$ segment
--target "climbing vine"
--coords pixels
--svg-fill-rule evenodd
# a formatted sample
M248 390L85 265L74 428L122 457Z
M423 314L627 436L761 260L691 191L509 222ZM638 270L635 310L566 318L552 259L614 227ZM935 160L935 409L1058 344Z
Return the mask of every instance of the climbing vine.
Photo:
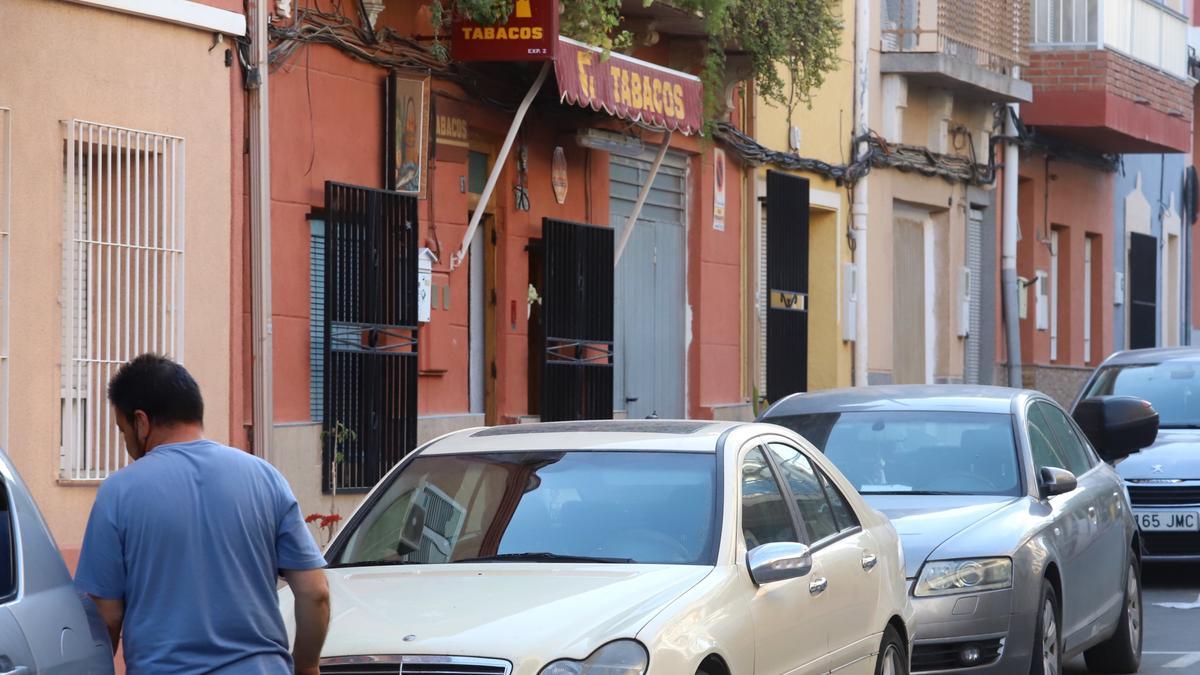
M711 121L719 118L722 105L727 50L742 52L749 57L750 75L759 93L769 100L786 106L790 116L799 104L809 102L811 93L823 83L825 75L837 67L842 25L839 0L668 0L674 7L693 12L703 20L708 38L704 56L702 77L705 87L707 117ZM560 30L563 34L607 50L625 51L633 48L635 35L623 26L620 0L561 0ZM512 12L514 0L433 0L431 7L435 31L446 30L454 13L488 26L503 23ZM440 59L448 60L449 55L440 39L433 48ZM657 0L642 0L648 6Z

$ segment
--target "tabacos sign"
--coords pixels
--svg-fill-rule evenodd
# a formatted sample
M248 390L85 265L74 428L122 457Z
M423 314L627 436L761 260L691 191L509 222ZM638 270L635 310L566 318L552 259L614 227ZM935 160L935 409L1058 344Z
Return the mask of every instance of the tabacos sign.
M512 12L505 23L489 26L459 18L453 20L451 46L453 59L464 61L544 61L553 60L559 32L559 18L556 0L514 0Z

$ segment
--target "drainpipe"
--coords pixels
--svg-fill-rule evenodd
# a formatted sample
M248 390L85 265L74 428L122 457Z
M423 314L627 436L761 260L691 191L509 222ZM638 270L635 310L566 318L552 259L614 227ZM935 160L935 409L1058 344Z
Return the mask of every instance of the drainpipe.
M854 353L854 386L864 386L868 385L868 294L867 290L868 262L867 258L868 194L869 176L863 176L854 186L851 212L854 249L856 307ZM869 43L871 32L871 3L877 0L856 0L855 53L856 76L855 81L855 107L856 117L854 136L860 139L855 157L864 157L869 150L865 139L869 129Z
M1018 104L1010 104L1005 119L1004 133L1009 139L1006 143L1004 153L1003 191L1002 254L1001 270L1003 314L1009 370L1009 386L1018 388L1022 387L1017 260L1018 216L1019 148L1015 140L1017 133L1015 121L1019 112ZM1013 78L1019 77L1018 69L1014 68Z
M251 81L248 93L250 162L249 170L252 297L252 344L253 452L260 457L272 462L273 396L273 352L271 318L271 279L270 166L268 86L268 21L270 14L269 0L253 0L249 3L251 12Z

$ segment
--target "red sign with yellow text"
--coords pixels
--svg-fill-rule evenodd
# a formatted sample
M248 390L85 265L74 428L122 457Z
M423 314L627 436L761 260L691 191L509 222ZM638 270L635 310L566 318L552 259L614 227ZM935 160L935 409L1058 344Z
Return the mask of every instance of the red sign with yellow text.
M486 26L463 19L455 19L452 26L451 50L453 58L460 61L548 61L554 58L559 29L559 18L556 0L514 0L512 13L505 23L493 26Z
M651 124L687 134L699 131L702 125L702 85L697 77L613 52L606 56L600 49L565 38L559 38L555 66L555 71L561 99L573 104L597 110L602 109L619 118Z

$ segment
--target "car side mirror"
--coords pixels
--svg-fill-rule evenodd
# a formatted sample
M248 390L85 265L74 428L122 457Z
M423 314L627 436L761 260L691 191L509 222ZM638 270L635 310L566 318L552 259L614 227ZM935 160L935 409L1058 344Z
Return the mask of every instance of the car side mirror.
M1129 456L1154 443L1159 429L1159 416L1149 402L1134 397L1122 396L1101 396L1083 400L1075 408L1073 417L1098 453L1107 462L1114 463Z
M1039 481L1039 487L1042 498L1046 498L1071 492L1077 488L1077 478L1071 471L1054 467L1043 467L1040 472Z
M758 546L747 553L747 562L751 577L755 584L761 586L769 583L807 576L812 571L813 563L809 547L803 544L792 542L776 542Z

